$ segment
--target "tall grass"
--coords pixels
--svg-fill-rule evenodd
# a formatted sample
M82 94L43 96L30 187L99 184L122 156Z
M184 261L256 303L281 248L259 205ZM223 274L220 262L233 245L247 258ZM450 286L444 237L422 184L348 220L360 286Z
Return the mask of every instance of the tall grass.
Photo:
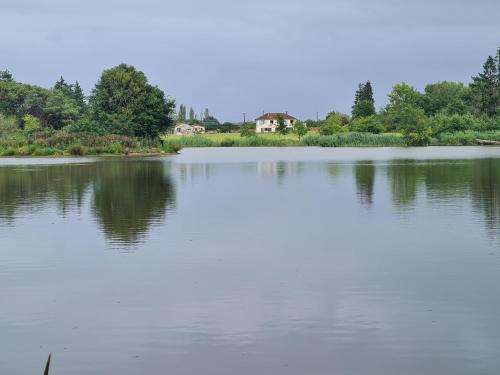
M496 141L500 141L500 130L480 131L476 131L468 130L464 131L449 133L442 133L437 136L433 143L435 145L478 145L477 139Z
M405 146L406 144L402 135L395 133L378 134L364 133L338 133L340 134L328 135L310 135L303 138L303 144L307 146L334 147L371 147L394 146Z
M262 134L246 137L242 137L238 134L204 134L206 135L183 136L168 136L163 139L166 145L178 145L184 147L266 147L282 147L286 146L301 145L295 135Z

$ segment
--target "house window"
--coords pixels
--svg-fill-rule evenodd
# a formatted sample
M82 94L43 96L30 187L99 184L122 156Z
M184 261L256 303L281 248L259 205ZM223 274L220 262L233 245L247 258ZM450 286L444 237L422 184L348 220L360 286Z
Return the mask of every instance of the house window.
M270 121L271 125L274 124L274 120L272 120Z

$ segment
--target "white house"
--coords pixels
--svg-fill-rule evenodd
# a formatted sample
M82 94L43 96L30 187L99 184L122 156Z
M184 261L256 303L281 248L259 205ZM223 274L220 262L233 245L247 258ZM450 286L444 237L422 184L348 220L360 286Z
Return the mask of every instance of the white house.
M291 116L287 113L267 113L255 119L256 123L256 133L264 133L275 132L278 124L278 116L282 115L286 126L290 131L297 120L298 121L295 117Z
M171 132L174 135L189 135L200 134L205 133L205 127L202 126L197 124L193 125L191 125L183 123L180 123L175 125Z

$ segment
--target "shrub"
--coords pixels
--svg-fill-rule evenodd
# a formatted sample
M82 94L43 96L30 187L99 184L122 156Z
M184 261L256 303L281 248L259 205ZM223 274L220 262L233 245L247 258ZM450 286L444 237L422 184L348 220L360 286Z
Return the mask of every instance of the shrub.
M241 137L252 137L256 135L255 126L255 125L251 123L246 123L248 124L243 125L241 129L241 134L240 132Z
M32 145L28 146L23 146L18 149L17 154L21 156L26 156L33 155L35 152L37 148L36 146Z
M30 134L34 132L39 131L41 128L41 124L40 120L36 117L29 114L26 114L23 118L24 129L26 133Z
M470 130L465 132L441 133L438 138L437 141L438 144L447 145L473 145L477 144L476 138L476 134Z
M234 146L235 142L235 140L233 139L223 139L220 144L221 147L230 147Z
M1 156L15 156L17 154L17 150L15 148L9 147L3 151Z
M55 150L56 149L44 147L46 148L35 148L35 149L31 154L31 155L36 156L49 156L54 155L58 152Z
M469 130L473 130L475 126L479 121L470 114L462 115L457 114L449 115L444 114L440 113L432 118L431 122L431 126L435 135L443 133L462 132Z
M341 133L348 132L349 129L347 124L345 123L346 119L343 115L338 113L334 112L328 115L328 117L321 127L320 132L321 135L332 135L337 133Z
M105 129L96 122L88 118L83 118L69 125L64 128L67 132L74 133L92 133L100 135L105 135Z
M113 143L107 147L106 152L110 154L123 154L125 153L124 149L121 145L117 143Z
M177 153L184 148L180 145L178 144L173 143L175 144L167 144L165 150L166 152L171 153Z
M385 126L381 122L377 116L373 115L373 116L354 118L351 127L352 131L357 132L369 133L378 134L385 132L386 130Z
M86 149L80 144L73 144L75 145L71 145L68 149L69 154L75 156L82 156L86 154Z

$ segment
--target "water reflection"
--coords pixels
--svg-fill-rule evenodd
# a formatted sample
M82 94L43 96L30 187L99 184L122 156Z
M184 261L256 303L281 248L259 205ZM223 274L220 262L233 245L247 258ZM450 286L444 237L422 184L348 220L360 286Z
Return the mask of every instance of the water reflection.
M415 161L413 160L408 160L404 161L392 161L389 163L387 173L392 196L393 203L396 208L402 210L409 210L414 208L417 195L417 191L418 179L420 171Z
M92 210L107 236L113 240L128 244L138 242L152 224L161 224L164 220L166 211L175 205L175 189L172 181L165 172L164 164L160 162L154 162L136 163L124 162L122 163L115 163L110 166L102 163L97 164L93 190Z
M0 168L0 224L12 225L16 218L33 214L47 208L56 207L58 213L64 216L73 209L81 209L86 200L90 201L93 216L109 240L127 244L137 243L153 224L160 224L164 221L166 212L175 206L175 186L164 162L153 160L146 161L136 160L117 160L91 163L28 167L24 166L12 166Z
M357 194L362 205L366 205L371 206L373 202L374 187L375 179L375 167L372 161L365 162L361 161L356 163L354 167L354 171L357 189Z

